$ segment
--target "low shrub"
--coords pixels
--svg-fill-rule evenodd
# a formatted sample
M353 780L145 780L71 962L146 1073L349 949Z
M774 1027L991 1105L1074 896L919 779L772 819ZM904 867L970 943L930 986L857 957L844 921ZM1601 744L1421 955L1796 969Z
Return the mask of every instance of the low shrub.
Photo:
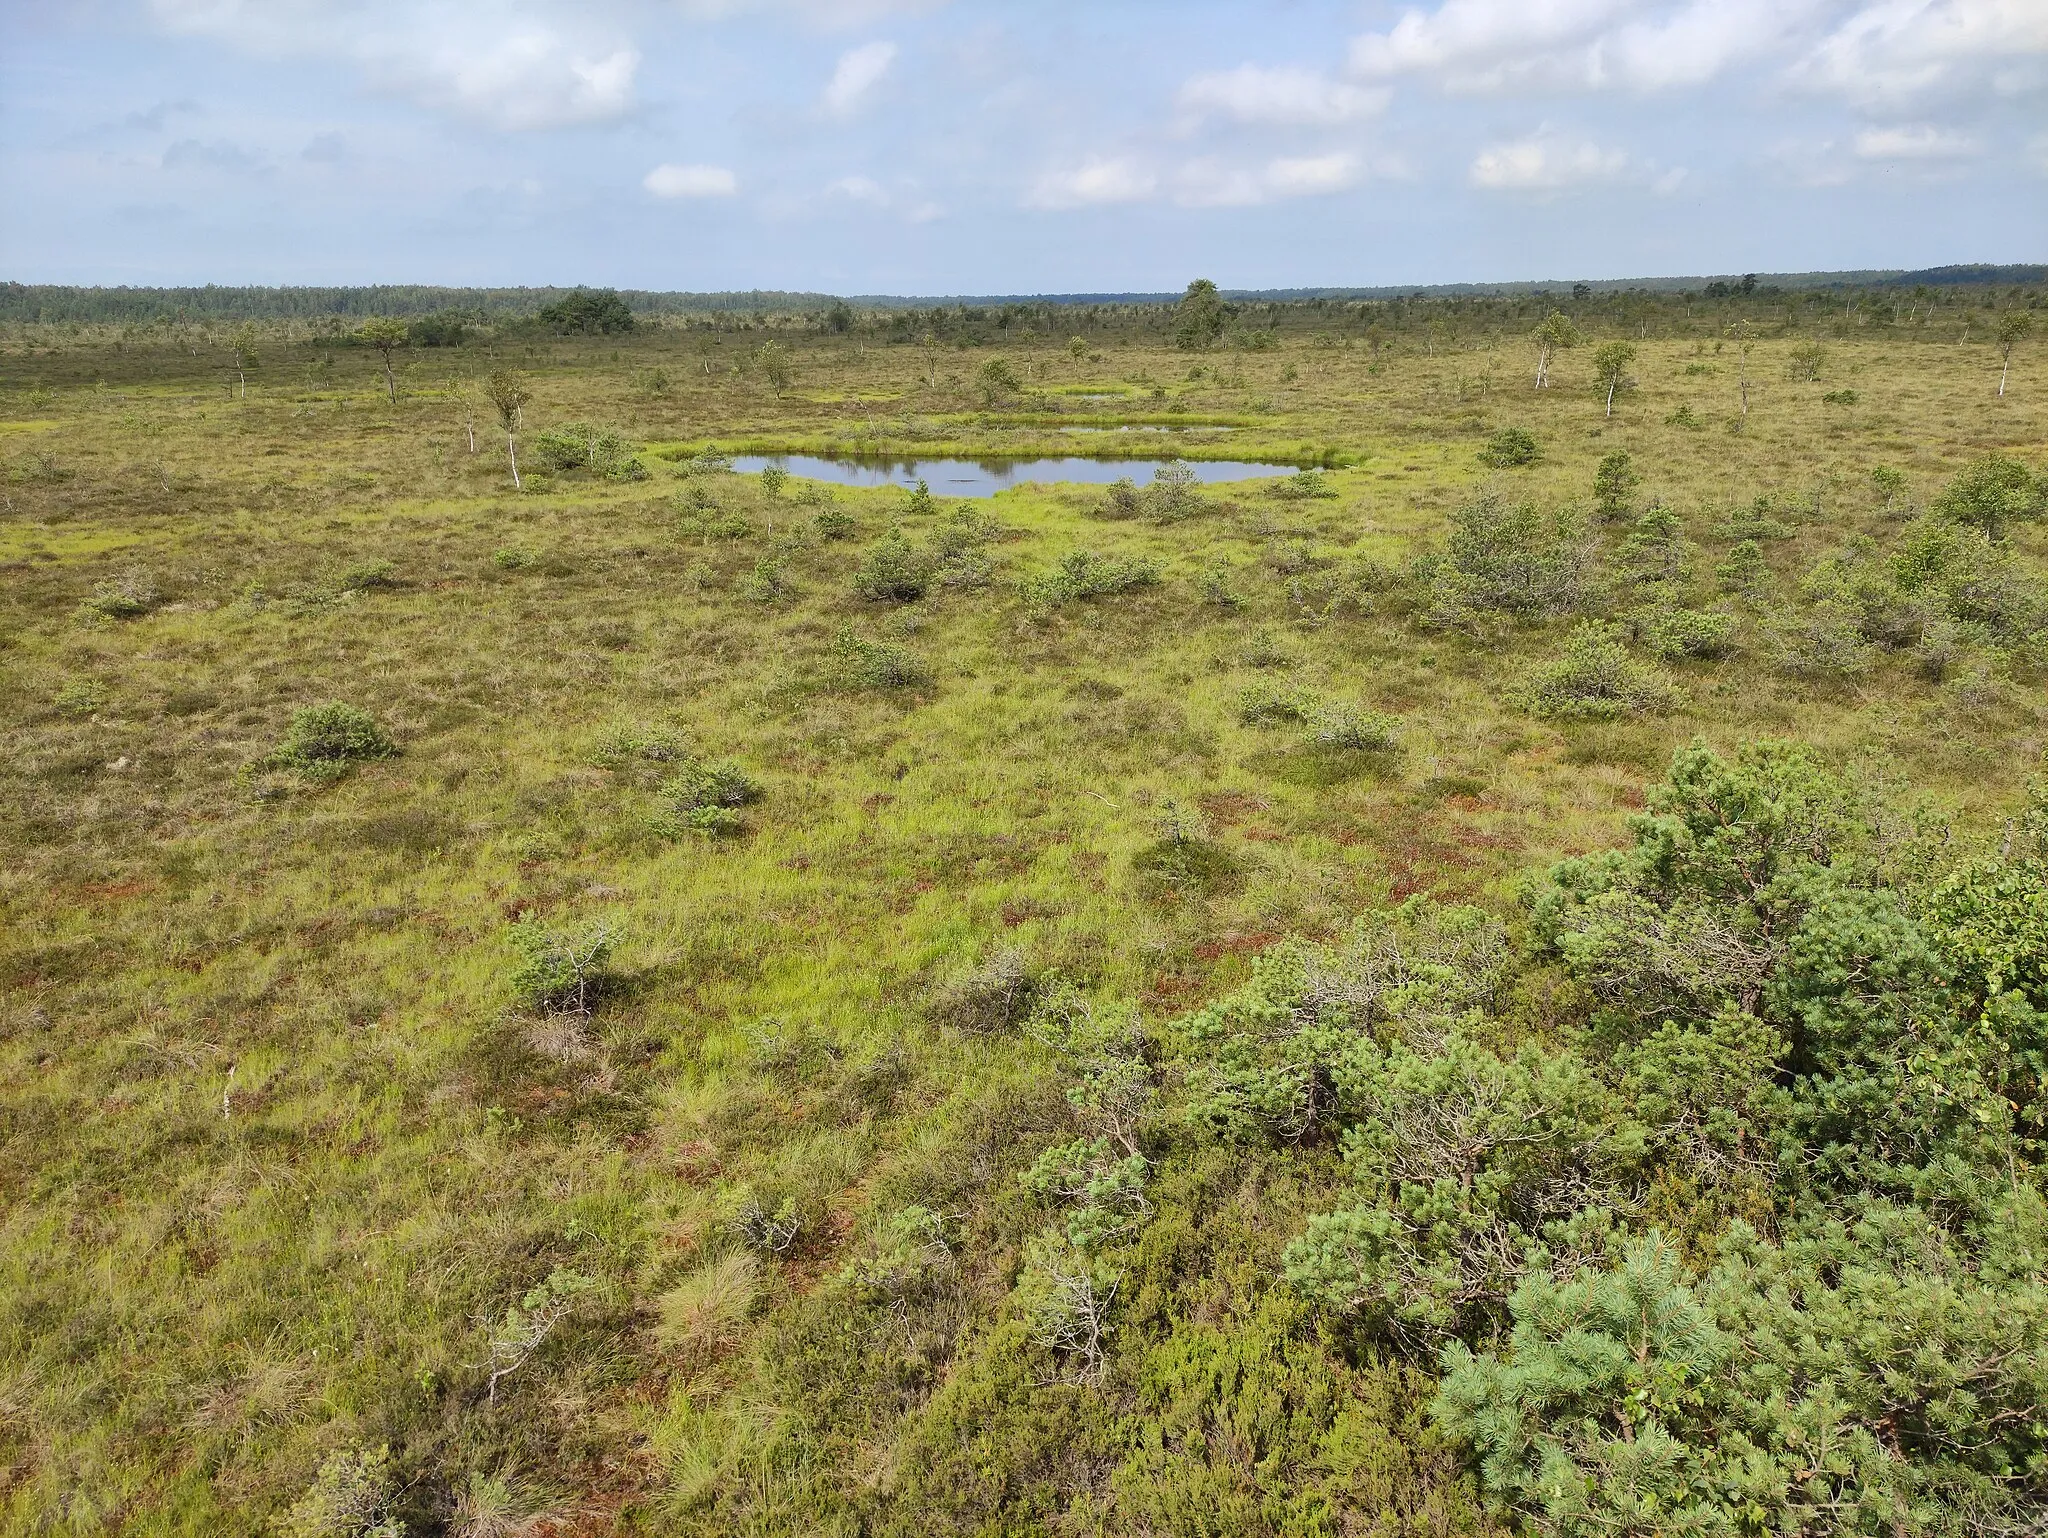
M1139 517L1144 509L1140 490L1130 477L1121 477L1108 487L1103 504L1098 510L1099 516L1109 519L1121 520Z
M398 751L394 742L374 718L358 707L342 702L330 702L300 709L293 714L281 741L263 761L265 767L291 769L312 780L340 779L357 764L393 756Z
M1237 709L1239 722L1247 726L1266 726L1306 723L1317 706L1306 690L1259 680L1240 692Z
M1640 619L1637 628L1644 645L1652 654L1665 660L1716 658L1726 655L1731 648L1734 622L1731 616L1708 611L1672 607L1653 609Z
M160 603L160 593L154 580L148 572L136 569L96 584L91 596L81 604L81 613L89 619L118 620L138 618L153 611Z
M1492 433L1478 457L1481 463L1494 468L1518 468L1534 464L1540 456L1539 445L1531 432L1519 427L1509 426Z
M1139 557L1105 557L1084 549L1069 552L1052 572L1026 582L1022 590L1027 605L1035 611L1046 612L1078 600L1121 594L1157 584L1162 579L1158 563Z
M607 970L619 936L614 926L599 922L574 931L552 928L531 914L512 924L506 935L514 957L505 981L521 1007L588 1015L614 979Z
M573 421L542 432L534 437L531 451L539 463L556 472L586 472L606 479L641 480L648 474L643 464L632 454L617 429Z
M1022 951L1009 946L997 950L972 967L948 977L932 991L926 1013L936 1023L977 1034L987 1034L1012 1028L1028 1017L1042 982Z
M1678 690L1660 671L1631 657L1615 626L1590 621L1574 629L1562 657L1533 669L1516 692L1519 703L1533 715L1563 721L1605 721L1666 710L1678 702Z
M900 528L892 528L884 538L869 548L855 572L853 586L856 595L873 602L911 603L925 596L936 576L938 563L930 551L914 547Z
M1321 471L1307 468L1291 476L1267 480L1264 494L1283 500L1293 501L1337 498L1338 492Z
M1397 718L1343 701L1326 701L1315 706L1307 715L1308 739L1318 747L1350 751L1389 752L1399 746L1399 723Z
M916 687L930 682L933 676L931 665L914 652L897 644L861 639L848 630L842 630L835 639L834 650L841 686L856 689L891 689Z

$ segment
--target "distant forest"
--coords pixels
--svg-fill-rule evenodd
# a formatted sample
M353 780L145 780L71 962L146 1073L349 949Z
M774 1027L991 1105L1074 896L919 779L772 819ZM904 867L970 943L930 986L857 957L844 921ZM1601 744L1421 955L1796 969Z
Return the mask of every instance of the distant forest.
M0 282L0 321L31 324L361 320L371 317L462 316L484 325L533 318L583 294L615 291L554 287L473 288L426 285L304 286L98 287ZM1954 265L1915 271L1864 271L1346 288L1223 290L1223 298L1242 306L1433 299L1702 294L1714 298L1772 292L2029 287L2048 285L2048 265ZM871 295L850 296L767 290L707 293L618 289L617 297L634 316L646 319L785 315L842 316L850 310L908 312L966 308L1035 311L1161 306L1179 299L1175 293L1115 293L928 297Z

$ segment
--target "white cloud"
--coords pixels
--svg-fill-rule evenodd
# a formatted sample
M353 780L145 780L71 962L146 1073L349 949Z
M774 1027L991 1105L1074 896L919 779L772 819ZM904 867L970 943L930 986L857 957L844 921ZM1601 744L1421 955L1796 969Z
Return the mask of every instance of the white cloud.
M1454 93L1496 93L1523 90L1576 92L1610 90L1646 92L1703 84L1737 63L1783 48L1828 0L1491 0L1447 0L1434 12L1410 10L1388 31L1354 38L1350 58L1352 73L1365 80L1389 81L1406 76L1426 79Z
M1376 113L1384 108L1388 93L1335 81L1309 69L1246 64L1233 70L1203 74L1188 79L1180 89L1178 100L1182 110L1197 116L1219 114L1243 123L1291 125L1334 126Z
M864 175L850 175L839 179L830 184L828 191L855 201L878 207L887 207L890 201L885 189L873 179Z
M1967 134L1929 124L1917 124L1868 129L1858 134L1854 142L1855 153L1861 159L1934 161L1964 158L1978 154L1979 143Z
M917 196L914 188L895 193L875 179L863 174L853 174L834 180L826 189L828 194L880 211L892 212L910 223L926 223L941 216L943 209L936 202Z
M839 58L832 77L823 94L823 103L827 111L838 116L850 115L860 107L868 95L887 73L897 57L898 49L894 42L877 41L849 50Z
M157 18L173 30L223 39L260 56L341 58L357 66L376 88L505 129L547 128L617 117L631 108L639 55L623 38L568 9L559 16L546 0L490 0L474 5L402 3L387 0L151 0Z
M2042 88L2048 81L2048 7L2039 0L1882 0L1862 7L1831 31L1794 67L1794 78L1804 85L1867 105L1882 105L1982 91L2008 96Z
M1320 156L1275 158L1255 167L1234 166L1214 159L1198 159L1182 167L1176 177L1175 201L1187 206L1251 206L1294 197L1329 194L1352 186L1360 177L1360 165L1355 155L1340 152Z
M1484 148L1474 160L1469 173L1471 183L1483 189L1499 191L1554 191L1585 183L1616 180L1631 172L1631 158L1623 151L1603 148L1588 141L1566 139L1546 132L1522 140Z
M737 177L731 169L701 164L663 164L649 171L642 184L648 192L662 198L699 198L732 196L738 191Z
M1054 209L1142 201L1154 196L1159 182L1156 175L1128 157L1092 157L1073 168L1046 171L1037 178L1027 201L1033 206Z

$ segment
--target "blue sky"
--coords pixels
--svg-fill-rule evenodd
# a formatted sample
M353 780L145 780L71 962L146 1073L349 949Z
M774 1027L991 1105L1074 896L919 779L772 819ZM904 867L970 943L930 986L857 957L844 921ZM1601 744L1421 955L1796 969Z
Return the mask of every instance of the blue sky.
M779 288L914 294L1169 289L1203 273L1230 287L1401 283L2022 261L2048 258L2048 0L1438 0L1415 6L1284 0L1263 4L933 0L0 0L0 277L29 281L583 283L671 289Z

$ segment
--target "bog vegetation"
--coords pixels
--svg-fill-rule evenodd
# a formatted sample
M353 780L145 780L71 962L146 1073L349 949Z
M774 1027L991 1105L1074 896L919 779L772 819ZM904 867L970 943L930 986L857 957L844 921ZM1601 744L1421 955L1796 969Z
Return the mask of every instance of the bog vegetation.
M559 295L538 316L94 318L10 326L0 340L0 799L0 1181L0 1529L31 1534L726 1534L2039 1535L2048 1505L2048 527L2048 356L2024 325L2044 296L2007 288L1625 294L1236 306L1200 284L1177 306L648 311L606 294ZM959 501L928 485L855 490L731 466L740 452L885 456L1102 454L1175 460L1160 476ZM1203 487L1186 464L1228 456L1296 467L1270 480Z

